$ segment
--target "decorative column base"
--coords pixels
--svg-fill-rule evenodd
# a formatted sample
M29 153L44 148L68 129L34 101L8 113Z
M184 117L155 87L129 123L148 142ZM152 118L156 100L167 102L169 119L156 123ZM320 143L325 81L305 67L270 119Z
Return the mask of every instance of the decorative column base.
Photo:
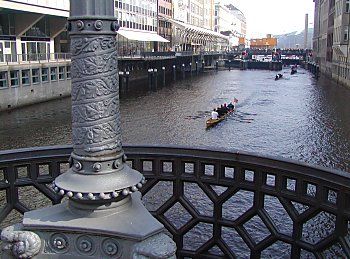
M132 193L130 198L121 201L116 204L92 208L90 210L86 207L82 209L76 206L69 201L55 206L25 213L23 223L3 229L2 238L5 244L2 258L58 258L62 259L75 258L122 258L139 259L154 258L171 259L175 258L176 246L172 239L165 234L165 229L142 205L140 192Z

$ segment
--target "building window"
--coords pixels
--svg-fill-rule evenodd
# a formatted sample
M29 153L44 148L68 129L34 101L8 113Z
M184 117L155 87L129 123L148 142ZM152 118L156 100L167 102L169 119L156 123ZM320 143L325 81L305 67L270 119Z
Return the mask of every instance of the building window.
M48 82L49 78L48 77L48 68L42 68L41 73L42 71L42 82Z
M32 83L34 84L38 84L40 81L39 77L40 77L39 73L39 69L32 69Z
M65 67L61 66L60 68L59 66L59 80L64 80L65 78Z
M344 41L348 41L349 37L349 27L347 26L345 26L344 31Z
M11 81L11 85L12 87L16 87L19 86L19 71L17 70L13 71L10 72Z
M350 0L346 0L346 4L345 9L346 13L349 13L350 9Z
M1 71L0 74L0 89L3 88L8 87L7 76L7 71Z
M29 85L30 83L30 70L26 69L28 70L22 70L22 85Z
M50 77L51 81L56 81L57 79L57 68L55 67L51 67L50 70Z
M71 68L72 67L68 66L66 68L66 77L67 79L71 79Z

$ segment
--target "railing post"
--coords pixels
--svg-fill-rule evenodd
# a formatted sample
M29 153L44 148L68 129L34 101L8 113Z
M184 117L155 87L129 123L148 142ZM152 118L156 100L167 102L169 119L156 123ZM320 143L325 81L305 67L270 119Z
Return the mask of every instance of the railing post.
M123 83L124 79L123 80L124 76L124 72L123 71L119 71L118 73L119 77L119 86L120 92L123 92L124 90L124 81Z
M159 69L155 68L153 70L153 76L154 90L157 90L158 84L158 70Z
M181 68L182 72L182 78L185 79L185 64L182 64L182 70Z
M174 65L172 66L173 70L173 81L176 81L176 65Z
M166 78L165 67L162 67L162 72L163 86L165 86L166 80Z
M146 210L141 201L141 195L138 191L145 183L145 179L141 173L128 167L121 142L121 124L119 108L119 89L116 32L119 27L114 14L114 0L70 0L70 13L67 28L71 38L72 126L73 151L69 160L70 166L69 170L57 177L53 183L53 190L69 200L61 204L25 213L22 224L3 229L1 237L6 244L3 258L59 258L175 258L176 245L165 233L165 228Z
M153 75L153 69L148 69L148 82L149 90L152 90L153 88L153 77L152 79Z
M129 88L129 81L130 73L131 72L127 71L125 73L125 92L128 92Z

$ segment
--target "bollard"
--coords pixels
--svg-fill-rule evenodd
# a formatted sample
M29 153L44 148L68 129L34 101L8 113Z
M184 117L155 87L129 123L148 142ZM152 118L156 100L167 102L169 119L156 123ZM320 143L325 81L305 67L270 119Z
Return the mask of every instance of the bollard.
M218 71L218 61L216 59L216 71Z
M194 62L196 63L195 67L196 65L196 73L197 75L199 71L198 70L198 61Z
M158 71L156 67L154 70L153 68L153 82L154 90L157 90L158 80Z
M191 62L189 63L190 69L190 74L192 77L192 63Z
M130 73L131 72L127 71L125 73L125 92L128 92L129 90L129 81Z
M230 59L228 63L229 71L231 71L231 61Z
M153 79L152 81L153 73L153 69L148 69L148 84L149 90L152 90L153 81L152 83Z
M185 64L182 64L182 78L185 79Z
M203 59L202 64L202 72L204 72L205 62Z
M162 67L162 72L163 86L165 86L166 79L165 68L166 67Z
M120 92L124 92L124 86L123 88L124 82L123 82L124 80L124 73L123 71L119 71L119 90Z
M176 81L176 67L177 66L173 65L173 81Z

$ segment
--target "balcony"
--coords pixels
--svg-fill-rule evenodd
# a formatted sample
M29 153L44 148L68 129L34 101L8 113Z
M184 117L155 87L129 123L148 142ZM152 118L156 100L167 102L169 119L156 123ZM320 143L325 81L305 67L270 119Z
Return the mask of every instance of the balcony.
M176 254L179 258L266 258L272 255L277 258L282 258L289 254L291 258L350 258L350 177L347 173L308 165L288 160L278 160L268 157L262 157L247 153L174 147L128 146L123 149L128 156L127 163L144 174L148 181L141 190L146 206L152 213L167 229L172 235L178 249ZM51 188L50 183L68 168L68 158L73 149L69 146L56 146L4 151L0 151L0 188L3 204L0 216L2 227L11 223L7 216L25 212L35 208L60 203L62 197Z

